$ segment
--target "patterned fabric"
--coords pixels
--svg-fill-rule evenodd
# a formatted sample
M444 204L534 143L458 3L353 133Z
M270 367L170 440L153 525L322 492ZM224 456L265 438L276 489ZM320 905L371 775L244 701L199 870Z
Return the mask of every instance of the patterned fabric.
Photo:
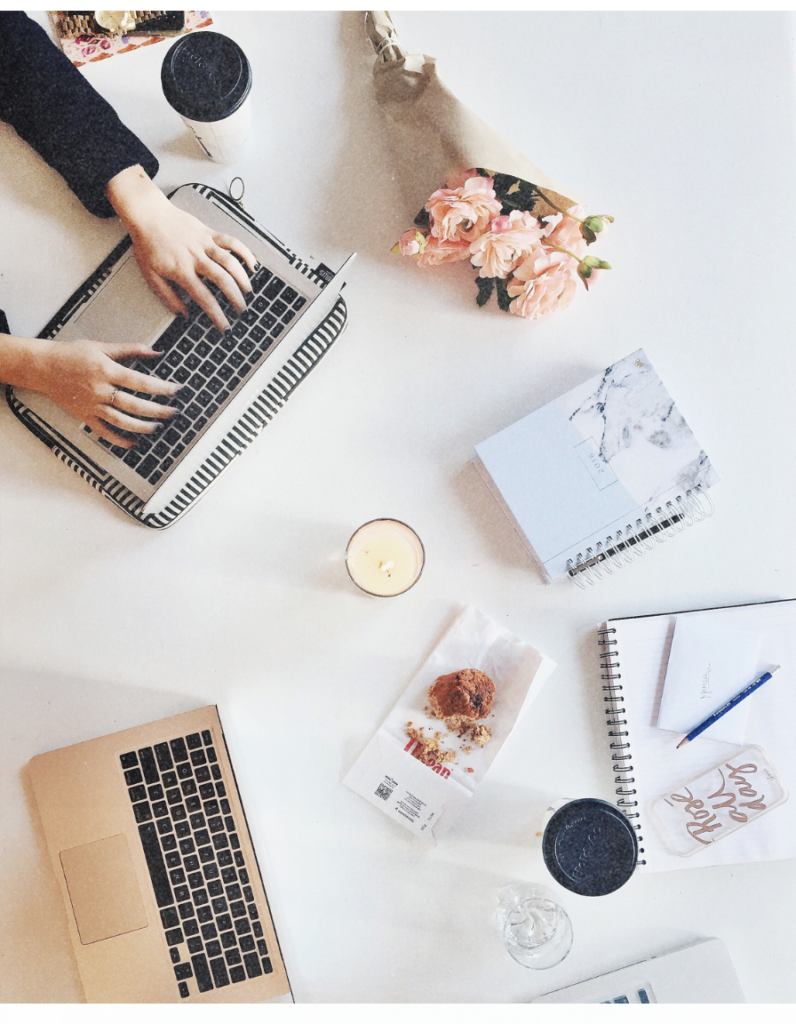
M65 12L50 12L64 53L77 68L87 63L106 59L116 54L127 53L139 48L164 41L166 34L152 35L127 35L115 36L104 34L81 34L71 37L62 36L58 31L57 23L53 16ZM208 27L214 23L208 11L186 11L185 16L185 32Z

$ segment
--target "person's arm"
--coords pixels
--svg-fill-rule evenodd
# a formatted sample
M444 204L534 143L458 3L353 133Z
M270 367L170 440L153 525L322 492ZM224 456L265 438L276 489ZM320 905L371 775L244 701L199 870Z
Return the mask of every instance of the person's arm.
M14 336L0 332L0 382L45 393L63 409L116 445L128 448L136 443L119 435L111 428L116 427L135 433L154 433L177 412L176 408L138 398L129 391L173 397L179 390L179 384L163 381L157 376L144 374L121 365L117 360L130 357L155 358L161 355L146 345L125 345L82 340L64 342Z
M117 173L139 163L151 178L158 172L158 161L146 146L124 125L108 102L96 92L80 72L48 37L42 28L22 12L0 10L0 119L8 123L61 175L89 212L100 217L112 217L115 211L105 195L106 185Z
M249 248L232 236L215 233L191 215L175 209L151 180L158 171L158 161L145 145L122 123L111 106L104 100L36 23L22 12L0 12L0 119L8 122L61 175L86 208L99 217L109 217L118 212L133 240L135 254L147 282L173 312L185 312L183 304L168 282L181 286L223 331L229 326L212 294L200 278L216 283L240 312L245 305L242 295L249 291L248 278L239 261L231 253L236 252L253 270L256 262Z
M230 326L201 276L217 284L240 311L244 308L243 294L249 290L247 275L232 252L237 253L253 271L256 261L249 249L231 236L215 233L193 217L173 207L151 179L158 170L158 162L38 25L22 12L0 12L0 120L6 121L59 172L90 213L105 218L117 212L132 237L135 256L148 283L174 313L186 310L169 282L179 285L207 312L222 331ZM134 397L129 391L151 394L174 395L179 387L123 367L116 361L129 356L156 357L148 345L131 348L85 340L66 343L14 337L0 329L0 381L43 392L102 436L125 448L132 445L105 424L147 434L157 426L136 417L167 419L175 410Z

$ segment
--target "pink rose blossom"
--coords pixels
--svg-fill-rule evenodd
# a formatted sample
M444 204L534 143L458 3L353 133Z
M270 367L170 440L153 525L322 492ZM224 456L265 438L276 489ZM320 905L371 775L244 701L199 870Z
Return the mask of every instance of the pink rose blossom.
M532 320L567 307L573 299L577 288L576 263L564 254L553 250L535 258L533 254L525 259L515 272L515 276L509 283L507 290L513 300L510 305L510 313Z
M480 267L479 276L484 278L493 277L506 278L522 258L534 253L536 259L544 254L541 246L542 238L539 222L528 212L512 211L510 215L495 218L490 225L490 230L470 245L473 267Z
M471 176L460 189L440 189L433 193L425 207L431 217L431 235L445 242L474 241L486 231L491 220L501 213L501 203L496 198L489 179Z
M406 231L401 235L397 243L400 251L403 255L412 256L419 254L425 247L426 238L417 229L413 228Z
M418 265L426 267L467 259L470 255L469 243L465 240L459 241L443 241L432 236L427 239L425 248L417 258Z
M547 237L562 223L564 215L559 212L554 213L554 214L543 217L540 221L542 233L544 237Z
M511 229L512 225L510 216L501 215L493 220L490 226L490 231L496 233L506 231Z
M549 243L571 251L580 257L584 255L586 250L586 241L581 233L579 222L568 216L558 213L542 218L542 233ZM581 206L572 206L569 211L576 217L582 217L585 211Z

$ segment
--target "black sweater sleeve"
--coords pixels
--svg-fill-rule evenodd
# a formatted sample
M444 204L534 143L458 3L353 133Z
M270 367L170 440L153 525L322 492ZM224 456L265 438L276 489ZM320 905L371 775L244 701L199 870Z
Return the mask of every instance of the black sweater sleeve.
M104 194L104 187L116 173L140 163L151 178L157 173L158 163L155 157L120 120L112 108L90 85L40 27L22 12L0 12L0 119L10 124L64 179L86 208L98 217L113 217L114 211Z

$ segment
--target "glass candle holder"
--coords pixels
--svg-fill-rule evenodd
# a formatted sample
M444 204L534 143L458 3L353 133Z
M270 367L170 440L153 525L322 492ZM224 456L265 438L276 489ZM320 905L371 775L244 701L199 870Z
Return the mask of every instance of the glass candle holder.
M349 540L346 551L346 568L352 580L360 589L373 596L384 597L396 596L409 590L419 579L425 563L425 552L421 540L409 526L397 520L384 518L371 521L360 527Z
M526 967L534 969L548 969L560 963L569 954L573 940L573 932L569 917L544 888L530 883L519 883L500 890L498 901L498 923L506 949L516 961Z

